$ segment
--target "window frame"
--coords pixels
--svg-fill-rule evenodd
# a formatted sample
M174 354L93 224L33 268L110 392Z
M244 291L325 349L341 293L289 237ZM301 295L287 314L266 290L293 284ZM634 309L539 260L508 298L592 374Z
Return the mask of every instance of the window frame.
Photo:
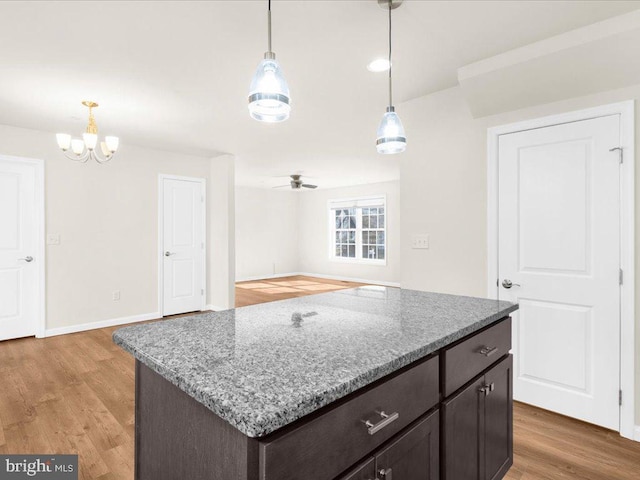
M386 195L372 195L347 198L333 199L328 200L327 204L328 232L329 260L338 263L361 264L367 265L386 266L387 264L389 248L389 239L387 234L388 228L388 212ZM362 257L362 246L363 248L362 235L363 231L362 224L362 208L384 208L384 215L385 219L383 229L377 228L374 231L383 231L385 240L384 244L385 254L384 259L371 259ZM356 241L356 257L344 257L335 255L336 244L336 232L342 230L336 228L335 221L335 210L344 209L356 208L356 227L355 231ZM379 200L380 202L373 205L359 206L358 203L369 202L373 200ZM336 204L345 204L341 207L337 207Z

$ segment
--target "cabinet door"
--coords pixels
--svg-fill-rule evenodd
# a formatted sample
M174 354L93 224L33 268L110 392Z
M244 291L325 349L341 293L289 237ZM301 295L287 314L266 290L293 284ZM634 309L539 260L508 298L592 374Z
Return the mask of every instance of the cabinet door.
M395 441L376 456L376 466L377 478L381 480L439 480L439 412L436 411L417 423Z
M485 427L484 431L485 471L484 480L497 480L503 478L513 462L513 416L512 409L513 405L512 398L512 356L508 356L485 374L485 382L492 387L484 399Z
M339 480L376 480L375 463L375 459L372 457L348 473L344 476L339 477Z
M480 441L483 425L482 404L484 400L484 394L480 391L484 384L484 378L482 375L473 383L443 403L442 409L443 423L443 480L480 480L482 456L480 450Z

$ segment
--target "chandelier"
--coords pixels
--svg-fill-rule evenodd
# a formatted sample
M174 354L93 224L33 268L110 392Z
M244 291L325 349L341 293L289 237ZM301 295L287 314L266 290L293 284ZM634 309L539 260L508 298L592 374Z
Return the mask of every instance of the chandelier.
M67 158L84 163L90 158L101 164L105 163L112 159L118 148L119 142L118 137L112 136L106 136L103 142L100 143L101 155L95 149L98 142L98 129L91 109L99 106L96 102L88 101L84 101L81 103L89 109L89 116L87 128L81 139L72 139L71 135L62 133L56 135L57 142L59 147L64 153ZM67 152L71 149L71 153Z

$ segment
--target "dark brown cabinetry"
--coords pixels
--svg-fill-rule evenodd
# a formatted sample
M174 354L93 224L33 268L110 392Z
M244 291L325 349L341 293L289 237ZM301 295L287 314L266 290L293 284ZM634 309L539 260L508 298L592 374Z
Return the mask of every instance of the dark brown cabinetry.
M409 480L439 480L439 412L435 411L409 428L389 445L381 450L374 456L345 476L341 477L340 480L390 480L394 479Z
M512 357L508 355L461 390L443 402L441 409L442 421L443 480L499 480L506 474L512 463Z
M510 345L511 324L508 318L492 324L430 355L264 437L249 438L214 414L203 405L136 360L136 480L174 480L178 478L206 480L501 480L512 463L512 393Z

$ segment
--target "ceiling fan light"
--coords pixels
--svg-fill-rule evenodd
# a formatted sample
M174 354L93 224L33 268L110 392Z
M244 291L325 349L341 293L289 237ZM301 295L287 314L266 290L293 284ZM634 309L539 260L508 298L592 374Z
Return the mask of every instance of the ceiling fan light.
M69 134L59 133L57 135L56 133L56 138L59 148L65 151L69 149L71 144L71 137Z
M399 117L395 112L394 107L388 107L378 128L376 146L378 153L385 154L392 154L404 152L406 148L406 135L401 121Z
M94 150L97 144L97 134L84 132L83 135L84 144L88 150Z
M72 139L71 142L71 148L74 154L79 155L83 153L85 146L85 144L83 140L79 139Z
M106 136L105 138L105 142L107 150L111 153L115 153L117 150L119 146L119 138L114 136Z
M275 123L284 121L288 119L290 114L290 94L289 89L281 68L275 58L266 58L261 61L251 82L248 100L249 104L248 106L251 117L259 121L271 123Z

